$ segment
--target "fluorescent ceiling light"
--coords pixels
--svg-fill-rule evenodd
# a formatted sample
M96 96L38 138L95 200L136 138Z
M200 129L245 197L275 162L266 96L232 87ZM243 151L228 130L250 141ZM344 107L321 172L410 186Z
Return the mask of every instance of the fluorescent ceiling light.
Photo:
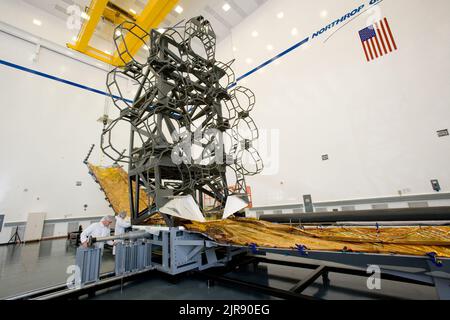
M234 47L232 48L233 52L236 52L238 50L236 49L238 48Z
M291 34L294 36L298 35L298 29L297 28L293 28L291 31Z
M41 21L37 19L33 19L33 24L38 25L36 26L41 26L42 24L42 22Z
M231 8L231 6L227 3L225 3L222 7L222 9L226 12L230 10Z
M247 58L246 61L247 64L250 64L254 61L250 58Z
M85 20L89 20L90 18L90 17L87 13L83 12L81 14L81 18Z
M322 10L324 11L321 11L320 15L322 18L326 18L328 16L328 12L326 10Z
M267 50L272 51L274 49L272 45L268 44L270 45L267 45Z
M277 18L279 19L282 19L284 16L284 12L280 12L277 14Z
M258 37L259 33L257 31L253 31L252 34L253 37Z
M136 15L137 13L134 9L130 8L129 10L132 14Z
M183 7L182 7L178 5L175 9L175 11L179 14L180 14L184 11Z

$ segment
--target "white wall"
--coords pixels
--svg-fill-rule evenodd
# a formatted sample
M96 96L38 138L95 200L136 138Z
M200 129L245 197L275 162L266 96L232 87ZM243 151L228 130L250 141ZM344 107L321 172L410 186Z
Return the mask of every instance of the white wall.
M0 0L0 9L1 15L0 20L4 22L17 27L36 36L53 42L65 48L67 43L74 43L73 37L77 37L79 30L74 28L73 24L67 23L67 20L57 17L22 0ZM111 33L111 41L107 41L96 34L93 35L90 44L98 49L111 51L115 48L112 39L112 30ZM34 19L40 20L41 24L40 26L33 24ZM52 3L47 6L55 5Z
M98 145L90 160L95 163L107 165L111 163L100 152L99 145L102 126L97 120L103 115L106 97L101 95L15 69L0 65L0 86L2 94L2 115L0 119L0 144L2 148L0 160L0 212L5 215L5 222L25 221L29 212L47 212L47 219L97 216L112 213L99 187L93 180L83 162L91 144ZM42 48L38 62L33 62L31 58L35 50L34 45L0 32L0 59L43 72L94 88L105 91L106 73L99 69ZM82 187L76 187L77 180L82 182ZM85 203L89 207L84 211Z
M443 192L450 190L450 138L437 138L436 130L450 128L450 47L448 41L450 37L450 22L447 15L450 10L450 1L397 0L383 2L373 11L358 18L335 34L329 41L323 43L335 28L240 82L255 92L257 103L252 116L262 130L272 129L279 133L279 168L275 174L263 175L248 179L253 191L253 198L255 206L301 202L302 194L312 194L314 201L322 201L393 196L432 193L430 179L439 179ZM235 68L239 76L298 42L368 1L362 0L333 1L329 0L308 1L288 0L277 0L268 2L232 31L232 36L218 46L218 58L225 61L236 57ZM399 48L396 52L370 63L366 62L359 37L357 32L369 25L368 18L377 13L388 18ZM320 157L328 153L331 160L323 162ZM285 12L282 20L275 16L281 11ZM272 158L265 156L265 163L270 165ZM291 35L292 28L297 28L299 34ZM255 29L260 34L256 38L251 35ZM271 52L265 47L270 44L275 48ZM328 15L321 16L322 10L327 10Z
M15 26L36 36L50 39L54 42L64 46L70 41L72 37L78 35L76 30L71 31L66 28L62 19L60 19L21 0L0 0L0 9L2 13L0 19L4 22ZM38 26L33 23L34 18L41 21L42 25Z
M87 228L90 224L94 222L98 222L101 218L101 216L88 216L84 215L77 218L71 218L62 220L60 219L56 219L45 220L44 229L46 225L54 225L53 233L48 235L42 234L42 240L63 237L67 237L69 231L74 231L69 229L69 223L78 223L78 226L82 226L83 230ZM5 225L0 233L0 244L7 244L12 237L16 231L16 229L19 225L19 235L23 241L24 237L24 233L26 229L26 223L22 222L16 223L9 223ZM78 230L78 227L75 229Z

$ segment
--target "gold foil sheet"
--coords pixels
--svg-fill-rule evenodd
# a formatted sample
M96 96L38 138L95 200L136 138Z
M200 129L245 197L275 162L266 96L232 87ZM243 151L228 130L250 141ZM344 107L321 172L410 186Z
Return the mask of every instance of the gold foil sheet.
M122 167L105 167L95 166L91 164L88 164L89 170L101 187L116 214L125 211L128 218L131 217L130 208L128 174ZM144 209L147 206L148 198L144 190L140 189L140 208Z
M212 221L204 223L192 222L184 226L189 230L204 233L218 242L223 243L246 246L254 244L259 247L289 249L295 249L297 245L304 245L308 250L327 251L346 251L366 253L389 254L424 256L428 253L434 252L441 257L450 257L450 227L413 227L377 228L355 228L351 227L333 228L309 228L304 230L288 226L250 219L230 219L222 221Z
M434 252L441 257L450 257L450 227L403 227L369 228L356 227L312 228L301 229L288 226L250 219L229 219L221 221L217 220L204 223L192 222L184 222L183 224L188 230L202 233L220 243L246 246L254 244L260 247L288 249L295 249L297 245L304 245L308 250L329 251L348 251L368 253L393 254L424 256L428 253ZM89 169L101 186L113 208L116 213L124 211L130 216L130 211L128 183L128 174L120 167L101 167L89 165ZM140 205L143 208L147 206L147 196L144 190L141 190ZM159 215L149 220L147 224L161 224L164 222Z

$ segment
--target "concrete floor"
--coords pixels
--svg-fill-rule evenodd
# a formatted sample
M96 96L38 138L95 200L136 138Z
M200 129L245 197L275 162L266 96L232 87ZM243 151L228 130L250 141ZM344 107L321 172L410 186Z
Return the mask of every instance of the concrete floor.
M75 263L76 248L70 245L66 239L61 240L52 240L23 245L0 246L0 299L21 293L64 283L69 275L66 272L67 268ZM148 280L137 283L128 283L122 288L118 287L109 289L97 295L94 299L119 299L123 300L142 299L153 299L157 300L174 299L182 300L191 299L217 299L228 300L237 299L241 300L258 299L270 299L270 297L252 293L245 293L238 289L232 289L216 286L208 289L206 282L198 279L186 279L175 285L160 277L151 275ZM101 273L109 272L114 270L114 260L110 251L106 250L103 257Z
M24 245L10 246L0 246L0 299L13 295L66 282L68 276L66 272L67 267L74 264L76 248L69 245L67 241L62 239ZM175 285L157 273L152 273L142 281L127 284L122 287L114 287L99 293L93 299L103 300L108 299L122 299L126 300L143 299L162 300L166 299L185 300L242 300L269 299L271 298L254 292L246 291L240 288L223 286L217 283L214 287L208 287L205 280L194 277L185 277ZM418 299L436 299L436 293L434 288L383 281L381 291L370 291L366 285L366 278L355 277L331 273L329 277L331 281L331 286L325 289L320 278L304 292L304 294L324 299L336 300L345 299L384 299L395 298ZM241 268L228 276L282 289L289 289L312 271L288 267L259 264L255 270L253 266ZM102 273L113 271L114 267L114 260L108 249L103 256ZM277 259L283 258L277 255Z
M68 267L75 263L76 248L70 245L66 239L61 239L57 240L51 240L28 244L0 246L0 299L13 295L33 290L60 284L65 283L69 274L66 273ZM113 271L114 267L114 260L110 254L105 253L101 273Z

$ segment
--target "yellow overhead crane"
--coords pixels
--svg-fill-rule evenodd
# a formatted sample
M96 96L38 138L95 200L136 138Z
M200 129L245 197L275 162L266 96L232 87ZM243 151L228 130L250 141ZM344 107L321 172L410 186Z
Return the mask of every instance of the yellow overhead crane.
M135 22L142 29L148 31L152 29L157 28L160 24L180 0L149 0L147 4L141 13L135 14L121 8L109 0L92 0L87 13L89 18L84 21L77 39L74 44L67 44L68 47L72 49L114 66L121 66L124 62L129 62L134 55L138 52L142 45L142 41L132 34L125 35L123 42L119 44L119 51L109 54L102 51L89 45L89 43L94 33L96 28L102 17L117 26L125 21ZM130 56L120 58L118 52L123 52L126 43Z

